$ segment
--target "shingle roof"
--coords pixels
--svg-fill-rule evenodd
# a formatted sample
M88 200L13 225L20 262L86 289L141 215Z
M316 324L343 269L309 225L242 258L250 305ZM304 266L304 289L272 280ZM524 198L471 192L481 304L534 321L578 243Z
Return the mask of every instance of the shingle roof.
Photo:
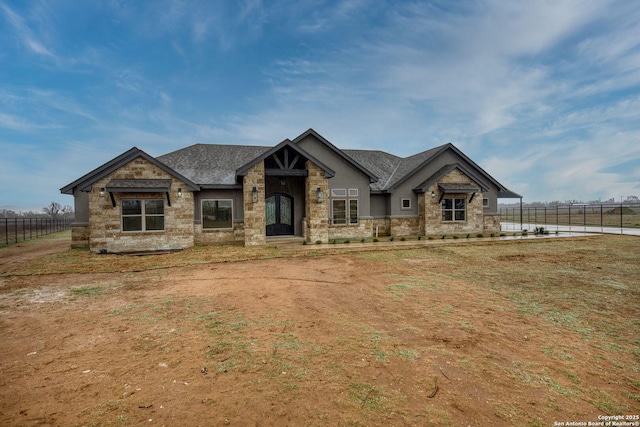
M389 180L396 169L403 159L397 156L382 151L374 150L355 150L347 149L342 151L354 160L379 178L377 182L371 183L371 189L375 191L380 191L384 189L385 185Z
M236 145L196 144L158 157L159 160L190 179L194 182L199 184L236 185L236 170L272 148L273 147Z

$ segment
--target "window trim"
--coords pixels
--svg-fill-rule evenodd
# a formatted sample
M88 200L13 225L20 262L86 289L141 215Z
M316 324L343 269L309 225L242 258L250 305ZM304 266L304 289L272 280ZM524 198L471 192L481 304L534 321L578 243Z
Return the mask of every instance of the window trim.
M356 199L349 199L348 202L348 225L357 225L359 222L359 199L355 198ZM355 212L356 210L355 222L352 221L352 208L351 204L352 202L356 202L356 207Z
M347 196L350 198L358 198L358 188L349 188L347 191Z
M411 200L410 198L401 198L400 201L400 209L403 210L410 210L412 209L412 205ZM409 204L406 208L404 205L404 202L408 200Z
M467 207L468 203L465 197L444 197L441 202L441 222L446 222L450 223L455 222L467 222ZM462 200L464 203L464 209L456 209L456 200ZM445 200L451 200L452 206L450 209L445 209ZM456 212L464 212L464 219L456 219ZM445 215L445 212L451 212L451 220L444 219Z
M122 198L120 205L121 205L120 212L121 232L126 233L163 233L166 231L165 220L165 202L163 198L158 199L154 198ZM125 215L123 212L125 201L140 201L141 208L140 213L135 215L129 214ZM162 204L162 214L146 214L146 201L160 201ZM136 230L124 230L124 218L135 218L137 217L141 218L141 228ZM147 217L162 217L162 229L157 229L147 230Z
M349 215L347 199L341 199L343 198L339 199L332 199L331 202L331 223L332 225L336 225L343 226L348 225ZM335 202L344 202L344 211L345 215L344 219L344 223L336 223L335 210Z
M331 196L333 197L342 198L346 198L347 196L347 189L345 188L332 188L331 191Z
M234 198L207 198L205 199L201 199L200 204L200 210L202 229L203 231L220 230L234 230ZM231 205L231 214L230 227L205 227L204 222L204 202L211 202L214 201L229 201Z
M489 201L489 199L487 198L483 198L483 202L482 204L483 208L488 208L490 206Z

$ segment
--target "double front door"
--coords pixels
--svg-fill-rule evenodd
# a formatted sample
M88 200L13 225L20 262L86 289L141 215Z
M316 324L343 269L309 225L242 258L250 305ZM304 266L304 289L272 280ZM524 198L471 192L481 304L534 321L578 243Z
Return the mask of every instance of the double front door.
M290 235L294 235L293 212L293 197L280 193L275 193L266 197L265 201L266 221L266 236Z

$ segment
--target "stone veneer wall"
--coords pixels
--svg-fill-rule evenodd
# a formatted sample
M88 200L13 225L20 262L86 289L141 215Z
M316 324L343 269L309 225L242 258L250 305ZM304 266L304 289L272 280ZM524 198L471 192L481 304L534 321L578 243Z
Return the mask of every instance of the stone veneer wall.
M245 246L256 246L266 244L266 228L265 205L265 189L264 160L249 168L246 176L243 177L243 192L244 214L244 242ZM253 201L253 187L256 187L258 192L258 200L255 204Z
M89 238L90 236L88 223L86 224L71 224L71 236L72 240L71 244L71 248L89 248Z
M193 246L194 242L193 220L194 216L194 204L193 193L187 190L186 183L179 181L142 157L138 157L111 174L95 182L89 195L89 247L91 251L98 252L102 250L109 252L129 252L159 250L173 250L182 249ZM164 214L165 230L149 232L123 232L121 222L121 199L164 199ZM113 193L116 203L114 208L109 195L100 196L99 192L101 187L106 187L110 179L172 179L169 194L172 206L168 206L166 193ZM183 197L178 197L178 188L182 188Z
M500 218L499 214L494 215L484 215L484 233L498 233L501 231L500 222Z
M376 237L376 227L378 227L378 236L390 236L390 218L374 218L372 221L372 237Z
M438 187L438 183L434 183L425 193L430 195L433 190L437 195L433 198L424 196L419 200L419 205L424 218L420 223L424 222L424 235L445 234L453 234L480 233L484 231L484 218L482 201L483 197L482 192L476 193L471 203L467 203L471 194L448 194L447 197L458 198L464 198L467 200L466 215L466 221L442 221L442 216L441 205L438 201L440 198L441 192ZM457 169L454 169L440 180L439 183L465 183L476 185L471 179Z
M415 217L395 218L391 217L390 220L390 228L389 232L391 236L398 236L419 235L419 229L420 217Z
M303 229L304 237L307 242L313 242L320 241L327 244L329 238L328 211L329 198L328 187L328 180L324 171L312 162L308 160L305 165L308 171L308 175L305 181L305 218L303 222ZM317 189L320 188L324 195L324 199L322 203L317 203Z
M359 238L365 238L372 237L374 232L373 227L374 219L359 219L358 224L342 225L331 225L328 230L328 234L330 239Z
M196 224L194 228L196 233L195 236L195 243L199 245L244 242L245 234L244 223L239 222L234 224L233 229L226 229L222 230L212 229L203 229L201 224Z

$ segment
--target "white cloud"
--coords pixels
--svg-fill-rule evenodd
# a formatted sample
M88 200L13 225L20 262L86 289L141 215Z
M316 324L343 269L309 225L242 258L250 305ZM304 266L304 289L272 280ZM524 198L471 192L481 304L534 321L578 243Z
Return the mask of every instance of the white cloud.
M54 58L56 57L38 38L25 22L23 18L6 5L0 2L0 8L4 13L8 22L13 28L18 41L30 51L39 55Z

